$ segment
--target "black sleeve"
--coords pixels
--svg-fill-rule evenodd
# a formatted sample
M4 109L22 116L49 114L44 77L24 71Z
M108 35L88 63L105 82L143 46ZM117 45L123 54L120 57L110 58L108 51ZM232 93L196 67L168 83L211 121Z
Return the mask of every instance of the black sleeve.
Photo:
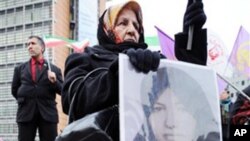
M202 65L206 65L207 57L207 33L206 29L202 29L202 30L195 31L193 34L192 48L191 50L187 50L187 43L188 37L187 33L179 33L175 35L175 54L178 60L188 62Z
M56 81L54 85L55 90L57 94L61 95L62 86L63 82L61 70L59 68L55 69L57 70L56 73Z
M67 115L69 108L70 102L75 92L77 92L77 96L74 105L74 115L77 119L91 113L101 110L118 103L118 73L113 70L103 70L93 76L89 77L85 83L81 83L82 79L75 81L71 88L70 92L68 91L71 83L79 77L86 76L90 72L96 67L93 68L92 60L91 60L89 55L85 53L81 54L71 54L67 59L65 65L65 74L64 72L65 79L62 91L62 96L63 110Z
M14 73L11 87L12 94L15 99L17 99L17 92L21 84L20 75L19 71L19 67L15 67L14 69Z

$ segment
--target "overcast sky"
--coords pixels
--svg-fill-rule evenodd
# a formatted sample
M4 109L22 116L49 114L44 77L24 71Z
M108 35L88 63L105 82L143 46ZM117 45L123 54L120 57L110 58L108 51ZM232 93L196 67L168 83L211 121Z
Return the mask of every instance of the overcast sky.
M249 33L250 31L250 0L203 0L204 5L204 9L207 16L207 21L204 27L208 28L209 31L214 33L218 35L224 43L226 47L228 52L230 52L232 48L239 29L242 24ZM146 36L150 36L157 35L154 25L156 25L173 38L174 34L182 30L183 15L185 11L187 0L137 0L141 5L143 13L145 32ZM116 3L122 1L127 1L125 0L112 0Z

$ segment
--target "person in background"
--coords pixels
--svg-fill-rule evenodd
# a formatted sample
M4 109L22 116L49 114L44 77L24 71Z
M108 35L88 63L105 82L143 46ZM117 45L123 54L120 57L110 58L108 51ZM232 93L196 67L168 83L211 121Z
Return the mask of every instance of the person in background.
M225 90L221 92L223 93L220 94L220 98L221 102L227 101L230 97L228 91Z
M73 113L74 120L80 119L88 115L118 104L119 88L119 77L118 69L119 63L118 58L118 54L121 53L127 54L132 65L139 73L147 73L150 71L156 71L159 65L160 59L165 57L158 52L147 50L147 45L144 40L144 33L142 13L140 5L135 1L129 1L112 6L105 10L99 20L97 37L100 44L92 47L87 47L83 53L74 53L69 56L68 57L65 63L65 70L64 72L65 80L63 84L62 95L62 104L64 113L68 114L70 105L73 96L77 91L77 95L75 98ZM175 35L175 52L176 56L179 60L202 65L206 65L207 53L207 36L206 29L201 29L206 20L206 16L203 10L203 3L199 0L197 0L194 4L192 0L189 0L184 17L184 21L183 32ZM78 77L86 75L97 68L105 68L107 69L100 70L98 74L90 77L86 83L82 84ZM188 28L192 25L194 26L192 49L187 51ZM115 141L119 140L119 125L113 125L115 130L105 133ZM82 85L78 87L79 83Z
M238 96L236 100L232 105L230 110L230 114L231 124L236 125L250 125L250 101L244 97L244 96L239 93L238 92ZM244 89L243 92L249 97L250 97L250 85Z
M62 82L63 82L62 77L61 70L53 64L49 64L48 63L45 59L43 55L45 48L45 44L43 40L38 36L30 36L27 43L27 49L31 58L26 62L25 62L20 65L15 67L13 79L11 88L13 97L17 100L18 106L16 118L18 125L18 141L34 141L35 139L37 128L39 132L40 141L54 141L57 134L57 130L58 116L55 99L57 94L61 94ZM50 65L51 69L49 71L49 65Z

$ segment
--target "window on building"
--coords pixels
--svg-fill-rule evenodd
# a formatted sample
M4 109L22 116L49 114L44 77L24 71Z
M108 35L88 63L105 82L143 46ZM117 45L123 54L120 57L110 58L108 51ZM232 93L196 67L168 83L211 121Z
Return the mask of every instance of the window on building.
M33 21L39 21L44 19L44 15L43 17L44 14L42 10L43 7L41 6L43 6L42 3L37 3L39 4L35 4L34 7L33 12L32 10L33 14Z
M6 64L7 59L6 54L6 52L4 51L0 51L0 64ZM0 75L1 75L1 74L0 73Z
M17 25L19 25L23 23L23 17L24 19L23 14L23 7L18 7L20 8L16 8L15 18L16 24Z
M14 27L10 27L12 28L8 28L7 31L7 44L9 45L14 43L15 37Z
M10 9L8 10L7 11L7 24L6 22L7 26L8 26L16 24L15 23L14 9Z
M1 18L0 23L1 28L2 27L6 26L6 21L5 14L5 10L1 10L3 11L0 11L0 20Z
M23 36L23 40L26 41L27 40L29 36L33 35L33 31L32 27L33 29L33 24L29 24L25 26L25 31Z
M17 26L16 29L15 34L16 32L15 37L15 42L16 44L20 44L23 43L23 37L22 39L23 31L23 26Z
M6 43L6 36L5 31L7 30L3 29L0 29L0 43L1 43L0 47L5 45Z
M33 21L33 17L32 12L33 8L32 7L34 6L31 5L29 5L25 7L25 19L26 23L29 23Z
M29 59L29 55L27 49L25 48L16 48L15 51L15 62L24 62L28 60Z
M48 21L44 22L44 28L43 26L44 34L47 35L52 34L52 21Z
M43 14L44 12L43 16L45 20L53 18L52 17L52 3L50 0L49 2L46 2L44 3Z
M5 8L7 5L8 1L6 0L0 0L0 9Z
M13 6L15 4L15 0L8 0L7 3L7 5L5 6L9 7Z
M0 69L0 83L2 83L6 82L7 78L7 73L5 69Z

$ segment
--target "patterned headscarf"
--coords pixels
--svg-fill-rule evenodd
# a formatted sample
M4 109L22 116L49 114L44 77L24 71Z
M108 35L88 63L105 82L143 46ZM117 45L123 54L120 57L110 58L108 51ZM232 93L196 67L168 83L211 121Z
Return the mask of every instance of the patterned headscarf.
M140 26L139 27L139 31L138 31L140 35L143 34L142 16L142 13L140 5L135 1L128 1L128 2L120 4L114 5L107 9L103 18L104 29L108 37L116 43L118 43L122 42L121 39L120 39L117 37L115 32L114 29L115 26L119 16L122 10L126 8L131 9L135 14Z

